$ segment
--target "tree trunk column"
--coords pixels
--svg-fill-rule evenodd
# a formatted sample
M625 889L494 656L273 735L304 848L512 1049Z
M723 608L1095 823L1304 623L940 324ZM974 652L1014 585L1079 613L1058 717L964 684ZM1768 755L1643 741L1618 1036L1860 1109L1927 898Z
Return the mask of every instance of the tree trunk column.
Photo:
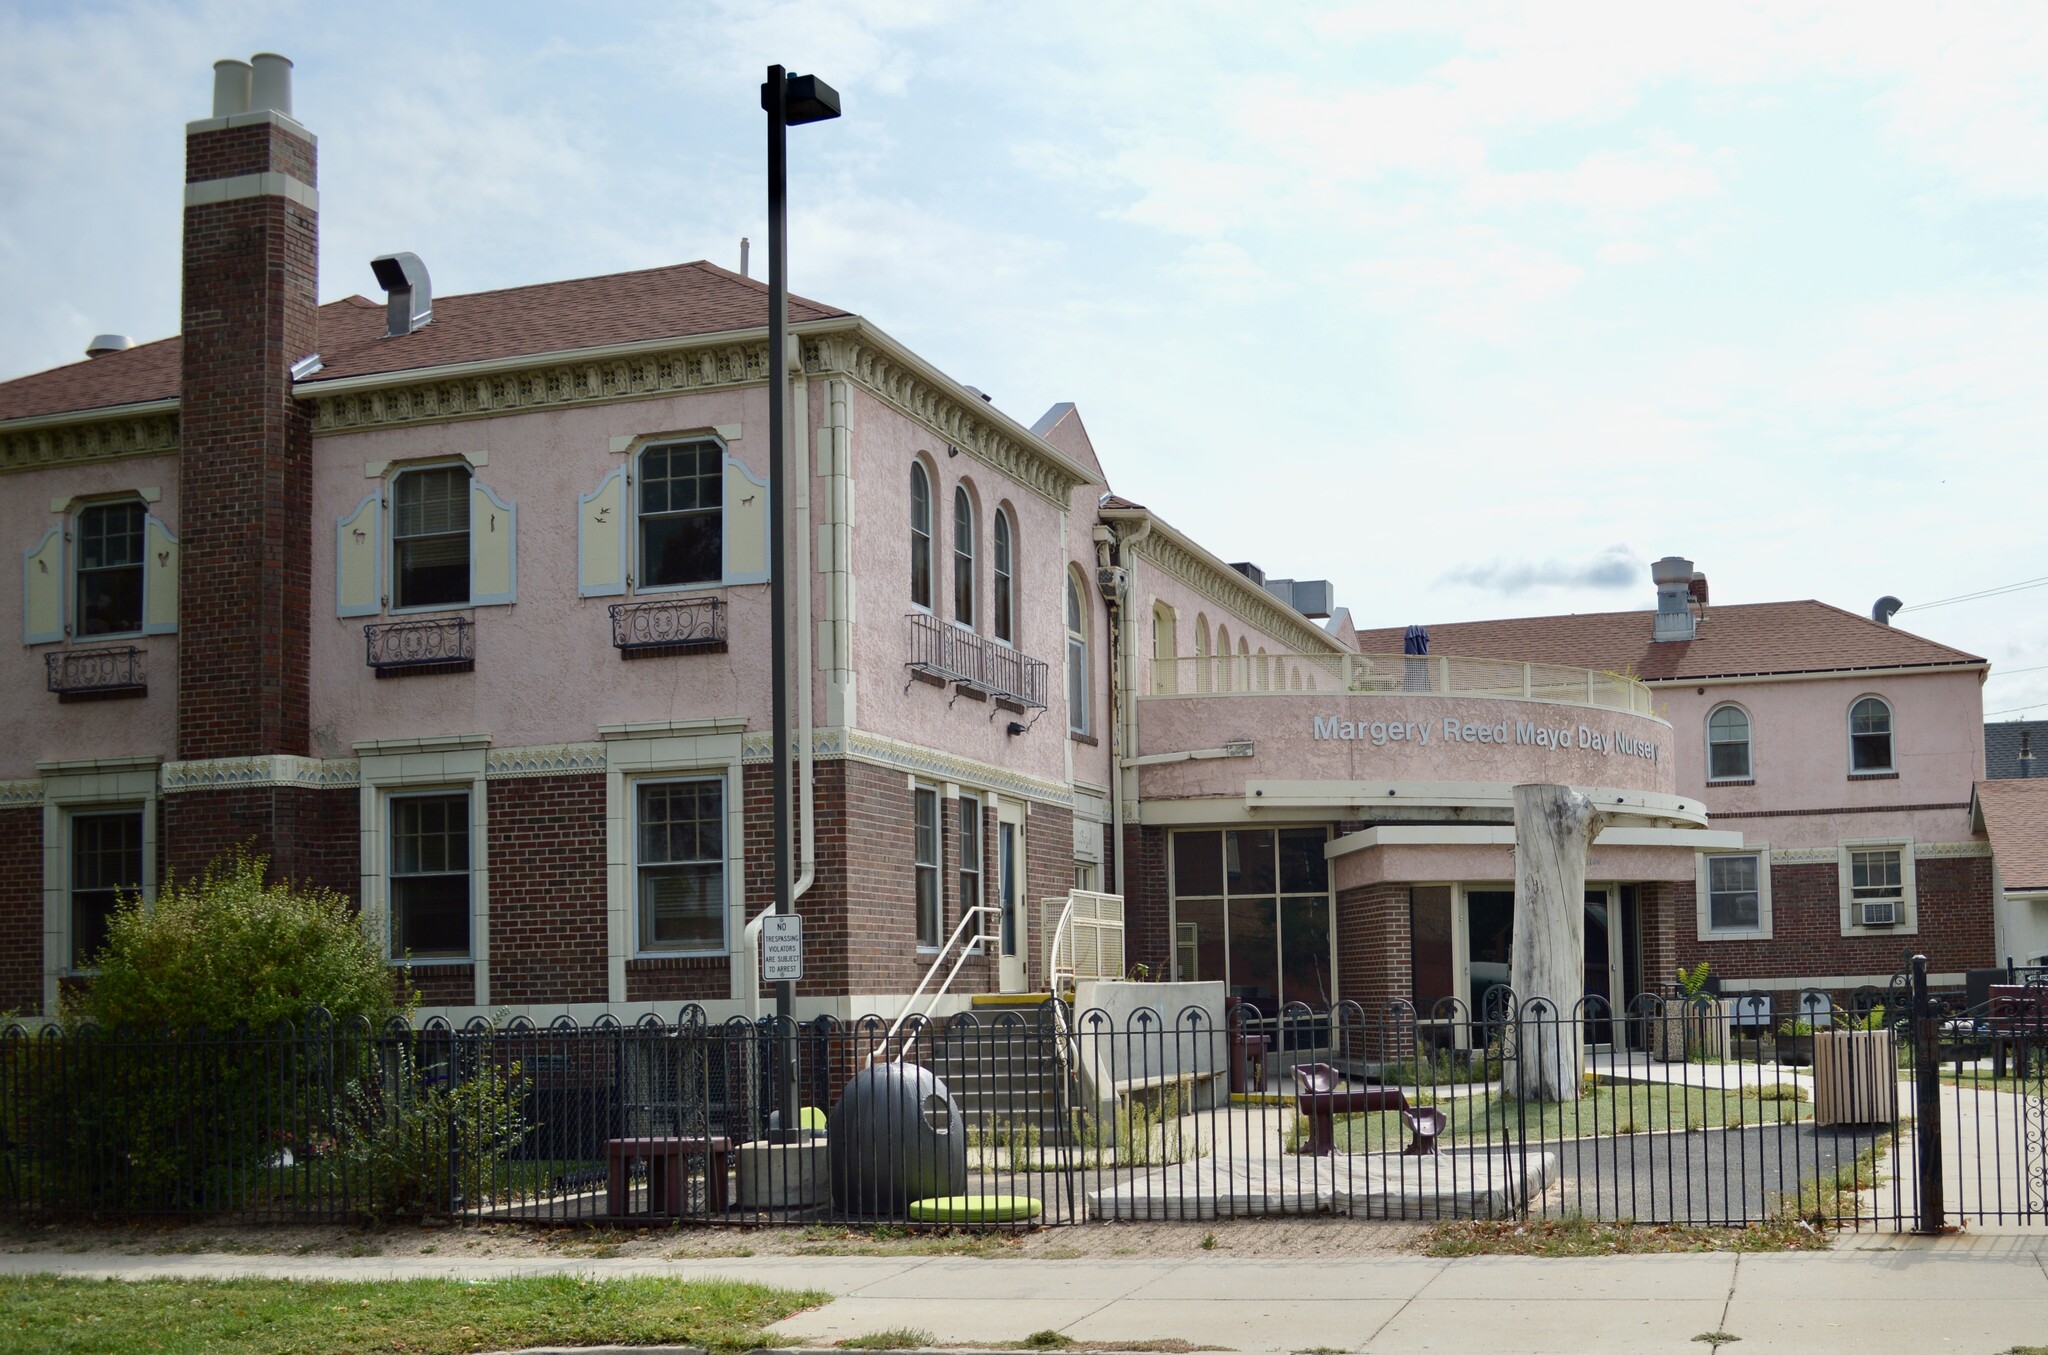
M1507 1069L1507 1090L1525 1099L1548 1101L1576 1100L1582 1091L1583 1035L1576 1008L1584 989L1584 899L1587 850L1606 819L1588 797L1563 785L1528 784L1515 786L1516 874L1511 984L1525 1017L1515 1042L1513 1066Z

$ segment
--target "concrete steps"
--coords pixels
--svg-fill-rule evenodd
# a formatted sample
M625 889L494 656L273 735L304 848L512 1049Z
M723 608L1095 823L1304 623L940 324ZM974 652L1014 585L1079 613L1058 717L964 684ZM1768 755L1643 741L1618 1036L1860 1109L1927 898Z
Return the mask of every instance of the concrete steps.
M925 1062L954 1095L968 1124L986 1129L1013 1122L1033 1125L1049 1140L1067 1128L1060 1106L1060 1071L1053 1042L1034 1022L1024 1026L1001 1026L952 1024L934 1044ZM978 1008L976 1017L987 1020L986 1009Z

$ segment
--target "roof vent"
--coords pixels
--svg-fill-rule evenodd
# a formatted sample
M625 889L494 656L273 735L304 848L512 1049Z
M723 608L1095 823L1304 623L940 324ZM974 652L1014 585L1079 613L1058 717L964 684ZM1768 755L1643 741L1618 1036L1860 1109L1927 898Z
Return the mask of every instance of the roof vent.
M379 284L387 291L387 337L397 337L413 332L432 320L431 284L425 265L416 254L404 252L373 259L372 266Z
M293 114L292 87L293 61L277 53L259 53L251 58L250 109L257 112L272 110L287 117Z
M1901 599L1886 594L1874 603L1870 614L1872 620L1884 625L1890 626L1892 616L1898 612L1903 605Z
M1263 588L1265 581L1265 575L1263 570L1251 562L1231 562L1229 567Z
M84 351L89 359L96 358L112 353L125 351L136 346L134 340L128 336L120 334L101 334L94 337Z
M1334 585L1328 580L1307 580L1279 579L1267 577L1261 582L1265 591L1287 606L1312 619L1322 619L1332 615L1334 608Z
M1657 604L1653 637L1656 642L1689 641L1695 637L1697 618L1692 606L1692 584L1695 574L1692 560L1670 555L1654 562L1651 567L1653 580L1657 587Z

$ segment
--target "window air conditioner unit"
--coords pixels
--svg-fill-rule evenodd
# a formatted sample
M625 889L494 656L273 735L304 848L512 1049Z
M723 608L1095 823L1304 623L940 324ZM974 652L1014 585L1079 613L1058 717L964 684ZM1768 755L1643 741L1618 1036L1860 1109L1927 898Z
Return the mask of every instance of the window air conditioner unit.
M1865 901L1860 904L1862 925L1868 927L1889 927L1897 924L1897 905L1896 901Z

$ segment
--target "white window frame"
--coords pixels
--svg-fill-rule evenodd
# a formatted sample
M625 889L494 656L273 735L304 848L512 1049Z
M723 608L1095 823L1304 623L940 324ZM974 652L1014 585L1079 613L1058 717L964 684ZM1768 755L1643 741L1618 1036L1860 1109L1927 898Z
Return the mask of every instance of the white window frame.
M1016 532L1013 518L1007 506L998 504L991 519L991 583L990 634L996 642L1015 647L1017 638L1017 622L1015 574L1016 554Z
M1720 940L1770 940L1773 936L1771 847L1767 844L1754 844L1737 851L1697 853L1695 886L1696 908L1696 938L1701 941ZM1715 928L1712 924L1711 895L1711 861L1729 857L1756 857L1758 872L1758 922L1755 928Z
M936 600L939 589L934 543L936 516L934 474L921 458L913 458L910 466L909 523L910 574L908 589L910 605L916 610L937 614ZM925 565L924 576L926 596L920 600L916 590L917 567L921 549ZM924 485L924 516L920 523L915 487L920 477Z
M71 814L139 808L142 814L142 897L146 906L153 903L158 884L159 758L138 758L38 763L43 795L43 1011L50 1018L58 1014L62 981L78 972L71 967Z
M1088 655L1091 612L1079 576L1071 568L1067 571L1062 602L1063 627L1065 639L1066 700L1069 736L1089 737L1092 733L1091 688Z
M1747 709L1735 702L1722 702L1709 711L1706 718L1707 780L1709 784L1723 784L1751 781L1755 780L1755 727L1754 718ZM1720 775L1715 772L1713 762L1716 741L1714 737L1714 719L1724 711L1732 711L1741 716L1744 726L1744 737L1740 742L1744 752L1745 771L1736 775ZM1724 741L1723 747L1735 741Z
M630 528L628 535L628 577L631 581L630 594L656 596L673 593L714 589L726 586L726 537L728 529L725 495L725 471L730 459L729 450L722 439L708 433L650 438L637 447L632 454L627 487ZM719 523L719 565L717 577L704 581L676 584L649 584L645 582L645 537L641 495L645 484L644 463L647 454L654 449L699 444L716 448L720 500L717 512Z
M732 794L731 778L723 768L709 774L689 775L656 774L630 779L628 812L631 816L629 840L632 899L633 951L635 958L655 959L724 956L732 952L729 875L732 869L731 822L730 801ZM641 859L640 809L642 791L656 785L694 784L717 784L720 789L720 812L725 821L721 836L725 850L719 859L721 900L718 943L713 947L691 949L648 946L643 914L645 901L641 893L641 870L649 864ZM662 862L653 865L701 864L705 862Z
M689 953L670 951L641 952L638 948L637 876L635 841L637 783L643 779L672 780L717 776L725 780L725 932L728 962L743 944L746 924L744 786L741 768L745 717L723 717L599 726L598 734L605 748L607 839L607 1001L613 1008L627 1004L629 961L686 959ZM729 996L737 1002L747 997L741 964L729 963Z
M955 801L958 887L960 916L965 920L969 907L987 906L987 836L982 799L976 794L962 791ZM971 938L986 933L985 915L976 914L965 935ZM972 865L969 856L966 823L974 823ZM968 887L971 878L974 893L970 899Z
M66 564L68 596L64 600L66 634L75 643L89 644L144 637L148 632L149 539L150 505L142 495L130 491L91 499L78 503L71 514L70 530L71 558ZM132 630L86 633L77 612L83 603L84 546L83 519L90 511L131 504L140 510L141 552L134 566L138 573L138 625Z
M965 484L955 484L953 498L953 536L951 557L952 569L952 622L962 629L972 632L978 630L978 529L973 496Z
M490 956L490 855L486 763L489 735L472 734L401 739L358 741L353 747L359 758L361 846L360 869L362 913L389 967L425 969L468 966L473 970L475 1006L489 1006ZM468 957L392 958L389 824L389 801L394 795L456 791L470 794L470 932Z
M1911 838L1844 839L1838 843L1838 884L1840 932L1843 937L1862 936L1877 937L1913 935L1918 933L1917 880L1915 864L1915 844ZM1853 853L1887 849L1898 852L1900 859L1900 896L1897 923L1893 926L1864 927L1860 921L1860 909L1853 895Z
M945 940L944 840L945 834L944 797L940 787L914 780L911 784L912 874L913 932L916 948L921 954L939 951ZM931 860L924 859L918 839L926 796L932 808ZM930 879L934 896L931 909L934 932L930 940L924 936L925 908L920 893L925 879Z
M384 923L386 963L414 967L442 964L469 964L476 950L474 934L476 817L469 801L470 789L466 786L412 788L401 791L387 791L383 798L384 826L387 836L385 851L386 905ZM467 910L470 915L469 940L464 954L413 957L397 955L394 932L396 881L400 878L396 870L394 855L397 837L394 823L400 805L409 801L452 798L462 796L470 823L466 852L468 863L464 871Z
M475 549L475 522L469 519L474 490L477 483L476 468L463 458L442 458L431 461L405 464L392 470L385 492L389 504L383 551L389 584L389 602L386 609L390 615L408 615L471 609L475 604L474 569ZM466 518L464 568L468 575L462 600L427 604L400 605L397 598L401 577L398 558L398 501L401 485L406 478L417 474L460 469L466 485L463 505Z
M1845 715L1845 730L1848 740L1848 774L1852 777L1880 777L1896 775L1899 761L1897 712L1892 702L1876 693L1864 693L1851 700ZM1855 752L1855 710L1866 701L1876 701L1886 710L1889 760L1884 767L1857 768Z

